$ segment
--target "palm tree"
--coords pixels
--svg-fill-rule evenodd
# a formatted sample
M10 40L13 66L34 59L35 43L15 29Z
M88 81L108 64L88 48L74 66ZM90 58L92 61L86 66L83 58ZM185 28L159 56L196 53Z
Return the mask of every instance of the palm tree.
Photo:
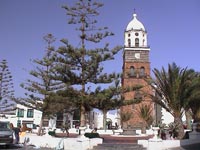
M192 94L192 89L189 93L188 91L193 77L193 71L188 70L187 68L183 68L183 69L179 67L174 63L168 65L168 71L167 71L162 67L161 71L157 70L159 69L154 69L153 72L156 78L153 82L152 87L155 91L156 94L151 96L154 101L163 107L167 111L171 114L172 114L174 118L174 122L178 125L178 137L179 139L183 138L184 134L184 130L182 120L182 116L187 107L188 109L189 99L188 99Z
M137 112L140 117L141 118L143 119L142 130L141 132L144 134L146 133L146 127L148 127L152 124L153 120L153 118L151 114L152 114L152 110L150 105L145 104L141 104L139 107L139 111L138 109Z
M120 112L121 125L125 124L127 128L129 127L128 121L129 121L131 118L133 118L133 113L132 112L126 111L126 112ZM123 125L122 128L126 128ZM125 123L126 123L126 124Z
M187 92L189 96L189 104L187 110L189 112L191 112L192 116L192 117L194 120L194 122L199 122L200 120L200 73L196 72L193 71L193 74L190 86L188 88ZM190 94L191 93L193 94Z

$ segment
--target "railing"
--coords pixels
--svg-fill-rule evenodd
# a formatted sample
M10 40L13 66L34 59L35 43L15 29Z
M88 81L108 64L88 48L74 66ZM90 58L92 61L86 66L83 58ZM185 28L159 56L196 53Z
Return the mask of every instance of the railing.
M124 48L150 48L150 45L138 46L125 46L124 44Z

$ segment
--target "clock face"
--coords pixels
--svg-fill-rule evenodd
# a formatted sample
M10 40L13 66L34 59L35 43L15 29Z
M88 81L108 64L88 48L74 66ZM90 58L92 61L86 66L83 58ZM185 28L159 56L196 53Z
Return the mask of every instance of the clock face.
M140 53L135 53L135 57L136 59L140 59Z

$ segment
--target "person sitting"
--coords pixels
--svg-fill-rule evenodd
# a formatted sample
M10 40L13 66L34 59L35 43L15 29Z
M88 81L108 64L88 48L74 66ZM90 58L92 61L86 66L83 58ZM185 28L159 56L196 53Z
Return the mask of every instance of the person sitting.
M97 128L94 128L92 131L92 133L97 133Z

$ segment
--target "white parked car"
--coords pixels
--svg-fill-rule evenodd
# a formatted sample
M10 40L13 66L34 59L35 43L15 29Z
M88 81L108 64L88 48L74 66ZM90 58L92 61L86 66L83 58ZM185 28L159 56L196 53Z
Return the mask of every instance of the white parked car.
M13 132L10 128L9 126L9 122L1 122L0 120L0 145L8 145L8 146L12 144L13 144Z

